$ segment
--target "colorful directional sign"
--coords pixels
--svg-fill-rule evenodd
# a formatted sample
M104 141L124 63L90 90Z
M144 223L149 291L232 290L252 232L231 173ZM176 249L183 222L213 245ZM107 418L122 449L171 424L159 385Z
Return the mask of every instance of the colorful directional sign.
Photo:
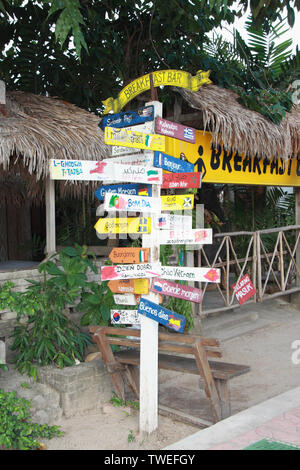
M236 297L238 301L241 305L245 302L250 298L256 294L256 291L248 274L247 274L241 278L239 282L232 285L232 287L234 290Z
M141 107L136 110L131 110L115 114L110 114L104 117L100 122L99 126L103 131L105 127L114 127L119 128L141 124L145 122L154 120L154 105L148 105L150 106Z
M171 195L161 196L162 206L161 205L161 210L166 210L171 211L182 210L193 209L194 205L194 194L187 194L183 195L182 194L178 195Z
M130 293L125 293L127 294L115 294L113 295L114 301L117 305L126 305L133 306L137 305L137 301L135 295Z
M187 231L192 230L192 216L186 216L171 214L161 214L154 223L157 224L157 227L163 230L174 230Z
M121 264L135 264L139 263L148 262L150 250L149 248L129 247L114 247L109 255L110 260L114 263Z
M193 143L195 142L196 130L192 128L173 122L157 117L155 120L155 133L164 135L181 140Z
M169 328L174 330L179 333L183 333L186 321L185 317L169 310L149 300L142 297L139 302L138 313L147 317Z
M175 283L159 278L153 278L151 285L151 291L159 294L178 298L190 301L196 303L201 303L202 299L202 290L185 285Z
M127 279L123 280L111 280L108 282L108 286L112 293L132 293L136 295L139 295L148 294L149 290L149 280L147 279Z
M212 229L194 229L186 231L176 230L162 230L159 236L159 240L160 244L166 245L181 244L187 244L191 245L196 244L212 244Z
M152 189L151 185L145 184L115 184L113 185L108 185L100 186L94 193L98 200L103 201L106 193L113 194L124 194L134 196L134 195L143 196L152 196Z
M163 173L162 189L178 189L197 188L201 188L201 172L196 172L192 173L188 172L189 173Z
M147 167L151 164L148 163L149 157L145 158L143 153L147 151L140 148L135 148L117 145L112 145L112 155L115 156L120 155L124 158L132 157L138 153L139 155L139 161L146 160ZM126 127L126 131L141 132L141 133L152 134L154 130L154 122L147 122L136 126ZM153 164L153 151L152 156L151 161L152 159L151 167ZM147 153L150 154L149 150ZM139 152L143 152L142 154ZM139 164L143 164L142 162Z
M147 197L141 196L122 195L116 194L118 195L105 194L104 205L106 211L130 211L156 213L160 212L161 208L161 202L160 198Z
M148 134L132 130L122 129L118 129L107 127L105 129L105 143L109 145L119 145L125 147L136 148L156 151L154 150L164 151L165 147L165 136L160 135L156 134Z
M126 310L122 309L120 310L111 310L111 323L114 324L140 324L140 317L138 313L138 310Z
M178 280L191 281L191 282L195 281L207 283L207 282L218 283L220 282L220 269L211 268L191 267L161 266L161 276L157 276L163 279Z
M94 227L96 231L100 234L109 234L132 233L151 233L151 218L138 217L136 218L100 218Z
M126 264L109 266L105 266L101 267L101 280L103 281L107 280L122 279L147 278L155 277L160 275L160 263L145 263L143 264Z
M177 173L182 173L182 172L186 173L194 171L194 165L190 163L179 158L175 158L171 156L155 150L154 155L153 165L158 168L172 172Z
M99 181L106 181L110 180L115 181L140 183L157 184L161 184L162 180L162 170L157 168L132 165L117 164L109 162L85 160L60 160L52 159L50 162L50 178L56 180L76 180Z

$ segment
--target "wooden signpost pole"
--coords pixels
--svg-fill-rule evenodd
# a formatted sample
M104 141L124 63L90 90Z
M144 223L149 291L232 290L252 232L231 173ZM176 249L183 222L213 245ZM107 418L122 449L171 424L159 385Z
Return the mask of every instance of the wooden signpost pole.
M46 253L48 257L50 255L56 251L56 234L55 229L56 231L55 218L55 181L48 177L46 180L45 194L46 210Z
M156 430L158 426L158 323L141 314L141 328L140 367L140 420L139 424L140 432L145 432L149 434ZM154 263L159 262L160 251L159 246L159 228L153 222L151 230L150 262ZM154 105L155 115L162 117L162 102L154 101L145 105ZM160 198L161 192L161 186L156 184L152 186L152 197L156 198ZM158 304L159 302L159 295L152 292L146 297ZM158 217L160 214L153 214L152 217Z

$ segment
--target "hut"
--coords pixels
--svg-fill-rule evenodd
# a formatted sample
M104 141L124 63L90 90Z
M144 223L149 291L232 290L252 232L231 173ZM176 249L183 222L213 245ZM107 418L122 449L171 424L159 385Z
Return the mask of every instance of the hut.
M104 143L103 131L98 127L99 117L67 102L52 97L40 96L19 91L7 91L5 104L0 104L0 258L0 262L11 260L30 260L31 253L22 248L32 240L34 229L39 230L45 219L45 199L47 199L47 186L49 171L49 159L92 159L99 160L108 155L108 148ZM82 183L58 182L57 186L59 194L75 197L89 197L92 192L93 186Z

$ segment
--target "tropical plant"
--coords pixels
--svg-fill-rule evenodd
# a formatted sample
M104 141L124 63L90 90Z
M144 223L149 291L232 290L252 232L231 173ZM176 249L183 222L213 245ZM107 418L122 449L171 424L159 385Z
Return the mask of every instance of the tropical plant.
M0 290L0 308L9 308L17 313L17 323L12 334L13 339L12 350L18 351L14 360L17 370L21 373L26 373L36 379L37 367L54 363L60 368L73 365L78 361L82 361L85 349L91 342L89 336L82 332L78 326L67 316L65 310L66 304L71 304L80 297L86 286L87 280L86 273L88 268L97 273L96 268L90 259L85 247L77 246L73 247L67 247L58 254L54 255L39 266L39 272L43 273L43 279L39 281L28 281L29 285L25 292L13 292L13 283L6 283Z
M31 402L23 398L18 398L15 392L6 392L0 389L0 449L9 450L36 450L42 447L41 443L38 439L42 438L47 439L61 436L63 433L58 426L51 426L44 424L33 423L30 412Z

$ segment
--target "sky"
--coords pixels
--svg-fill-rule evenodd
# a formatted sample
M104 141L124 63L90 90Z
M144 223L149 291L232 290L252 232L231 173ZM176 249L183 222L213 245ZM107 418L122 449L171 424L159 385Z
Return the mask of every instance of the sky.
M300 12L295 11L295 22L294 26L291 30L287 22L287 28L289 28L288 32L280 38L280 43L287 39L292 38L293 42L293 53L296 49L297 44L300 50ZM234 26L239 32L244 39L247 39L247 33L244 26L249 14L248 10L243 17L235 21L236 22L231 26L226 27L226 29L232 30ZM228 40L232 40L232 35L224 29L222 29L222 35L226 37Z

